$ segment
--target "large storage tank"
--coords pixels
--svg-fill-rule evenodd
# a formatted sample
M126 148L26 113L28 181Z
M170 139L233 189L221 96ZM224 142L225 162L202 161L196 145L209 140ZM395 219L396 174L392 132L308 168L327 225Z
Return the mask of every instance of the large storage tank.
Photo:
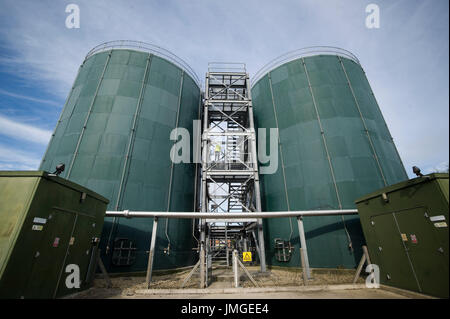
M359 197L382 187L407 179L407 175L364 72L357 58L347 51L335 48L322 47L304 49L287 54L271 62L256 75L252 87L252 94L256 123L259 128L279 128L279 166L275 174L261 176L263 209L267 211L337 209L355 208L354 200ZM359 220L356 216L344 216L305 217L304 221L309 259L311 267L352 268L356 266L361 256L361 246L364 241ZM267 219L264 225L268 264L295 267L300 266L298 231L295 219ZM289 247L289 241L294 247L290 260L284 245ZM278 238L278 249L274 246Z
M184 127L192 132L193 120L198 118L201 96L198 78L185 62L166 50L145 43L126 41L116 41L100 45L89 52L79 71L40 168L51 172L58 163L65 163L66 168L61 176L87 187L109 199L108 210L173 211L194 211L195 164L171 164L170 151L175 142L168 138L175 127ZM153 219L107 218L102 234L101 244L103 260L109 271L141 271L146 269ZM187 219L161 219L158 228L154 269L173 268L192 264L194 256L192 250L192 221Z

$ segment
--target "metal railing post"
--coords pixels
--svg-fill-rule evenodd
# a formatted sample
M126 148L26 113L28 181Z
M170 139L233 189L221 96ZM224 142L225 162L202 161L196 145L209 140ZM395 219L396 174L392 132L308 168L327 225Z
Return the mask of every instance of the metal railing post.
M301 258L302 262L303 272L307 272L306 273L308 279L312 279L311 273L310 271L309 262L308 258L306 241L303 223L302 216L298 216L297 219L298 223L299 235L301 246Z
M155 217L153 223L153 227L152 231L150 247L149 254L147 269L146 280L146 285L149 290L151 282L152 276L153 265L154 257L154 253L156 240L156 236L158 223L158 219L159 218Z
M237 288L239 287L239 276L240 278L239 271L239 267L237 257L238 259L238 252L237 250L233 250L233 255L232 259L233 263L234 283L236 289Z

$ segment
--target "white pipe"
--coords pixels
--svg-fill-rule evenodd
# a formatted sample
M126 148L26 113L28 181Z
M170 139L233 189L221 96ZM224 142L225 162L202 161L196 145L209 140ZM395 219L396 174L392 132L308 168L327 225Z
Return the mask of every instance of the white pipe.
M221 219L231 219L254 218L270 218L293 217L303 216L301 217L316 216L345 215L357 214L359 212L355 209L344 209L340 210L317 210L295 211L265 212L253 212L231 213L226 212L224 213L198 212L163 212L131 211L126 210L124 211L106 211L106 217L125 217L130 218L134 217L139 218L153 217L170 218L185 218L189 219L194 218Z

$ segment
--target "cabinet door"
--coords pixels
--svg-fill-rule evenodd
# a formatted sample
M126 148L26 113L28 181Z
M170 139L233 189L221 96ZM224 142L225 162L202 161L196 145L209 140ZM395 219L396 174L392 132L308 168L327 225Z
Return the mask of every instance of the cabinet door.
M59 211L53 211L43 229L44 235L40 244L34 253L34 262L29 282L26 289L23 293L24 298L53 298L61 272L63 272L64 261L68 250L71 233L76 220L75 214Z
M380 270L380 281L384 284L415 291L419 291L419 287L413 271L411 267L411 263L405 250L396 222L392 213L378 215L371 218L371 227L373 227L376 240L376 244L370 252L372 258L371 262L378 265Z
M442 241L442 237L440 232L446 232L447 244L448 242L448 228L437 228L428 216L426 207L422 207L396 213L395 214L400 231L407 238L404 242L407 251L409 255L420 285L421 291L426 294L448 298L449 294L448 288L449 276L449 271L447 246Z
M88 267L91 260L91 254L97 252L92 250L92 238L96 236L97 233L96 228L95 218L81 214L77 214L77 218L72 235L69 241L69 246L67 256L64 267L70 264L77 265L79 269L80 281L80 289L74 288L68 288L65 283L66 279L69 274L64 272L62 273L56 297L58 297L69 294L74 293L87 286L86 280Z

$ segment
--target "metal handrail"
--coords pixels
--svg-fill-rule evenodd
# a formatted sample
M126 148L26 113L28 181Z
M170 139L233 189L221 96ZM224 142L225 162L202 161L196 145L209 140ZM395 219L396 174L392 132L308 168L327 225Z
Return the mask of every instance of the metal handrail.
M358 209L342 209L340 210L315 210L293 211L265 212L239 212L235 213L231 212L218 213L210 212L171 212L163 211L165 212L139 211L131 211L127 210L121 211L106 211L106 217L147 218L151 217L156 218L174 218L189 219L196 218L219 219L229 219L252 218L270 218L293 217L325 216L344 215L354 215L358 214Z
M229 73L227 72L240 73L246 73L246 65L245 63L237 62L209 62L208 65L208 72L215 73L215 72L219 73L222 72Z
M182 59L173 53L161 47L152 44L139 41L125 40L116 40L112 41L109 41L96 46L88 52L85 58L86 59L97 53L107 51L113 49L129 49L141 51L151 53L166 59L182 69L192 78L199 88L201 88L201 82L198 77L194 70Z
M307 47L291 51L279 56L268 63L261 68L256 73L252 78L251 83L252 88L263 76L277 67L288 62L304 57L318 55L335 55L344 57L349 59L360 65L358 58L351 52L341 48L328 46L315 46L311 47Z

